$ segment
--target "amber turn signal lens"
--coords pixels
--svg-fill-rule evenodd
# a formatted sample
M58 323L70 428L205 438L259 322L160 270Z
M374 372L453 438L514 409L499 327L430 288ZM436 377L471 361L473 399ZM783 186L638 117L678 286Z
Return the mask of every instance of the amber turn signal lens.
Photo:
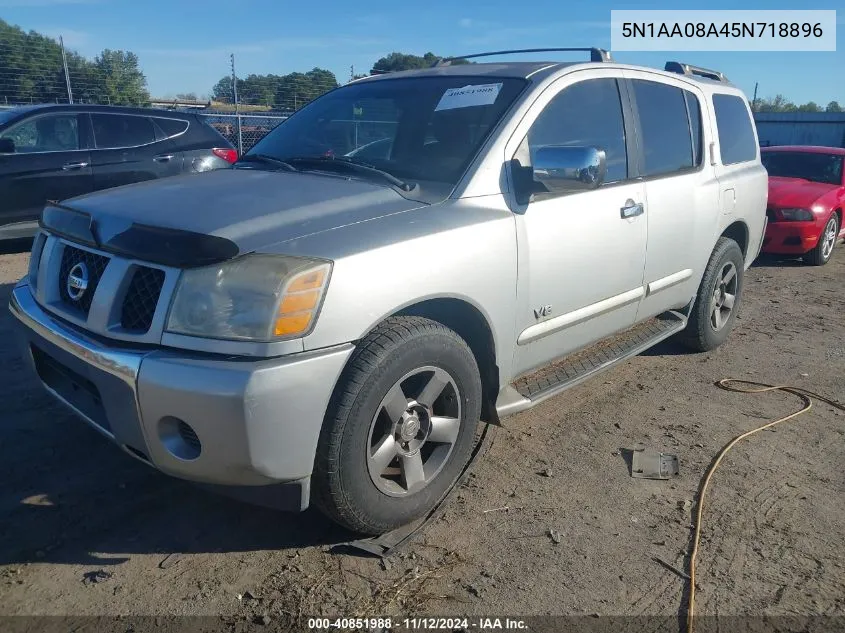
M319 269L305 272L300 274L291 281L286 290L287 293L292 293L323 288L322 287L325 280L326 272L324 269Z
M295 294L287 294L284 298L279 309L279 314L289 314L304 311L308 311L313 310L316 306L320 296L320 290L314 290Z
M309 311L296 314L281 316L276 320L274 330L274 336L280 336L291 335L300 333L306 330L309 326L313 313Z

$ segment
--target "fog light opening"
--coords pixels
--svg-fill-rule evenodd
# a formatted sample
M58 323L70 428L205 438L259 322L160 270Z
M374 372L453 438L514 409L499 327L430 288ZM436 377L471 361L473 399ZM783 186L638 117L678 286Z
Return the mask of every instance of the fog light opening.
M179 459L188 461L196 459L200 456L202 449L201 441L193 428L186 422L176 417L166 416L159 421L159 435L162 443L169 453Z

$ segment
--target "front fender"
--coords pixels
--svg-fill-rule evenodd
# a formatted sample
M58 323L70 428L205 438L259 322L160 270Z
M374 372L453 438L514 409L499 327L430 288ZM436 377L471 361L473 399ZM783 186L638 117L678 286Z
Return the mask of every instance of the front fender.
M378 231L381 243L336 257L328 290L315 329L303 340L306 351L359 340L384 319L412 305L431 299L448 298L461 300L475 307L487 319L498 355L496 360L503 372L510 367L514 339L517 268L515 227L512 214L506 210L479 206L478 202L456 203L398 215L375 222L345 227L332 237L348 244L366 244L373 240L373 231Z

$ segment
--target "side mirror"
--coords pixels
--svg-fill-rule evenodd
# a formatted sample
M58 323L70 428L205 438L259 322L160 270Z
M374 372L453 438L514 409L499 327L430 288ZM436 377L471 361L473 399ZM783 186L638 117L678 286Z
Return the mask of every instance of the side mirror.
M541 184L551 193L568 193L595 189L603 183L606 176L606 155L604 151L594 147L582 146L562 146L550 145L537 148L532 158L534 182Z
M13 139L9 138L0 138L0 154L12 154L16 152L16 147Z

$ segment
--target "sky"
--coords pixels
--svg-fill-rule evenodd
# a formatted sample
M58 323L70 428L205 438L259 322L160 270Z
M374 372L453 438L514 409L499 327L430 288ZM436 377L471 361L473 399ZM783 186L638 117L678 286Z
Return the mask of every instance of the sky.
M61 34L67 47L91 58L105 48L130 50L138 54L152 97L165 97L187 92L209 95L213 85L229 72L230 54L234 54L238 75L294 72L319 67L333 71L341 84L350 78L350 67L364 74L378 58L395 51L424 55L427 50L443 56L516 48L597 46L610 49L610 10L632 7L622 2L547 0L516 2L512 0L429 0L423 2L324 0L317 2L291 2L283 0L0 0L0 19L56 37ZM758 97L771 97L779 93L797 103L812 101L824 105L835 99L845 106L845 4L840 0L814 0L811 9L838 9L836 52L719 52L618 52L612 56L621 62L662 68L668 58L722 71L751 98L758 83ZM808 8L796 0L744 1L711 0L705 5L677 0L639 3L636 9L724 9L767 10ZM578 54L543 54L544 59L567 61L578 59Z

